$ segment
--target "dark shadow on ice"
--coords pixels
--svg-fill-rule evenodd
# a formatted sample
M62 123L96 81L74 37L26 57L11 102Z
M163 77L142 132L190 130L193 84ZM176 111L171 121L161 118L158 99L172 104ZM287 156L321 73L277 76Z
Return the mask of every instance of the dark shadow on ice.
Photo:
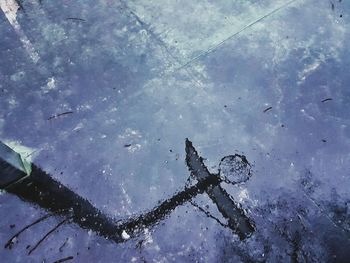
M186 138L186 162L191 174L197 181L196 185L186 187L148 212L139 215L126 220L118 221L104 214L89 202L54 179L38 167L32 164L30 173L25 169L21 159L16 152L0 142L3 149L0 153L0 187L26 201L35 204L47 210L52 214L67 218L81 227L95 231L100 235L117 243L124 242L142 232L145 228L154 226L172 212L176 207L189 201L199 194L207 193L222 215L228 222L225 226L229 228L242 239L249 237L254 231L254 225L246 215L244 210L232 200L228 193L219 184L225 182L234 184L244 182L250 178L250 165L244 155L238 155L226 156L221 160L219 174L213 174L209 172L203 161L190 141ZM12 245L13 236L5 246L6 248ZM14 235L16 237L29 227L25 227L21 231ZM43 221L39 219L35 224Z

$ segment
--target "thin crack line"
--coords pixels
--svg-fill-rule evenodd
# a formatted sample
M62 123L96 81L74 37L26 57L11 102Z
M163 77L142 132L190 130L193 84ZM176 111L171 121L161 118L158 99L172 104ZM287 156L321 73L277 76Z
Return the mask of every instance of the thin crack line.
M244 31L258 23L268 17L278 12L294 2L299 1L297 0L292 0L273 10L254 21L250 23L236 32L220 42L207 50L204 52L191 59L187 62L178 68L176 69L180 70L186 67L193 62L201 58L206 56L214 51L223 45L223 44L232 39Z
M224 224L217 218L210 214L211 213L205 210L194 202L192 201L190 201L191 204L197 208L202 212L206 214L209 217L215 220L217 223L226 228L229 226L225 224Z
M123 4L123 5L129 12L131 16L132 17L140 24L141 28L143 28L155 41L160 46L164 48L166 52L172 60L178 64L180 64L180 62L170 51L167 45L163 40L162 38L158 38L160 37L151 29L152 25L142 20L140 16L131 8L123 1L120 2Z
M314 205L318 208L321 213L322 214L328 219L333 226L339 229L345 234L346 234L348 240L350 240L349 231L349 230L340 225L335 222L334 222L333 218L331 218L327 212L323 209L321 205L316 202L310 195L309 196L303 188L302 191L305 197Z
M52 214L48 214L44 216L43 216L36 220L32 223L26 226L19 231L9 239L5 245L5 248L10 248L12 244L14 239L18 237L19 237L19 235L29 228L39 223L52 216L54 215Z
M44 240L51 234L55 231L62 225L69 221L72 218L70 217L65 219L59 223L52 229L43 236L35 245L28 253L29 256Z
M159 46L163 49L165 49L165 51L169 57L169 60L173 65L175 68L179 64L181 69L181 60L175 55L170 51L168 46L161 37L152 30L152 24L150 24L142 20L140 16L131 8L124 1L120 1L123 5L129 12L134 19L140 24L141 28L145 29L148 34L152 37ZM199 79L191 72L187 69L185 69L186 72L191 80L201 87L202 85ZM199 72L195 72L199 74L201 74ZM163 50L162 50L163 54L164 54ZM174 70L177 71L177 69Z

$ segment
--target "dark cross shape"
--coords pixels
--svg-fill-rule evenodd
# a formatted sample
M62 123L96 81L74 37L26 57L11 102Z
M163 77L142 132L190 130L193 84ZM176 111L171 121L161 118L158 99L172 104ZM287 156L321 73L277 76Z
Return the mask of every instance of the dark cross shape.
M129 238L134 237L147 227L155 225L178 206L190 200L199 194L206 192L216 205L221 214L228 220L228 227L242 239L249 237L254 231L254 225L246 215L244 210L231 199L229 195L220 185L223 181L233 183L245 182L250 176L250 166L245 156L238 154L225 157L221 160L219 175L210 173L190 141L186 138L186 163L191 173L198 181L195 185L186 187L150 211L129 219L117 221L105 215L86 200L55 180L32 163L30 172L19 155L0 141L0 188L18 196L23 200L33 203L55 214L69 218L83 228L90 229L107 238L116 242L124 242ZM10 239L6 247L13 241Z
M228 220L228 225L232 230L238 234L241 239L248 237L254 232L254 225L245 214L243 209L232 200L229 195L219 184L223 181L234 184L248 180L250 176L250 165L244 155L237 155L239 154L224 157L221 161L219 174L211 174L205 165L202 157L200 157L192 144L193 143L186 138L186 162L191 172L199 182L204 182L211 177L216 178L217 183L208 186L205 191L216 205L221 214Z

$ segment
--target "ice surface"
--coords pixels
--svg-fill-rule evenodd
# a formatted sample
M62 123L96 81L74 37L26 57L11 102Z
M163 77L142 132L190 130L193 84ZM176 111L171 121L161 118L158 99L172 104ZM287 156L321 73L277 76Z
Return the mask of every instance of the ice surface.
M290 1L274 0L252 1L108 1L21 1L15 16L8 17L0 10L0 141L15 141L36 151L33 162L62 183L117 220L146 212L184 187L190 177L185 162L185 138L192 140L211 173L218 173L220 160L225 156L243 153L253 166L251 179L241 186L223 185L224 189L245 209L256 225L256 233L244 242L194 205L198 205L225 225L225 220L208 197L201 195L177 208L165 219L139 236L121 244L116 244L73 224L64 224L28 257L27 245L33 245L63 219L52 217L23 232L11 250L0 248L2 262L53 262L58 259L73 256L73 262L330 262L343 262L349 257L350 156L349 71L350 64L349 1L332 1L334 10L329 1L303 0ZM43 216L46 211L3 192L0 196L0 244L4 244L19 229Z

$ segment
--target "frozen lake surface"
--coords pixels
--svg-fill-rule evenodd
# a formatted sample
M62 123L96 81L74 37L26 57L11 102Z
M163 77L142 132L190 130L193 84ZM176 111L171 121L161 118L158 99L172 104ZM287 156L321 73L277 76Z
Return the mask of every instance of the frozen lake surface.
M186 161L185 139L192 141L210 172L216 175L222 157L235 154L244 155L252 166L252 174L247 182L234 185L221 182L221 186L246 212L255 225L254 234L243 241L226 226L227 220L205 192L178 206L156 225L142 229L142 233L132 238L125 232L126 242L116 243L75 224L63 224L29 255L27 251L64 218L50 217L22 233L10 249L3 248L8 239L22 228L47 214L45 210L4 191L0 193L0 254L2 262L52 262L65 258L69 262L347 262L350 257L350 70L350 2L345 0L260 0L216 0L188 1L184 0L76 1L0 0L0 140L20 153L33 163L115 220L125 220L149 211L196 181L190 174Z

